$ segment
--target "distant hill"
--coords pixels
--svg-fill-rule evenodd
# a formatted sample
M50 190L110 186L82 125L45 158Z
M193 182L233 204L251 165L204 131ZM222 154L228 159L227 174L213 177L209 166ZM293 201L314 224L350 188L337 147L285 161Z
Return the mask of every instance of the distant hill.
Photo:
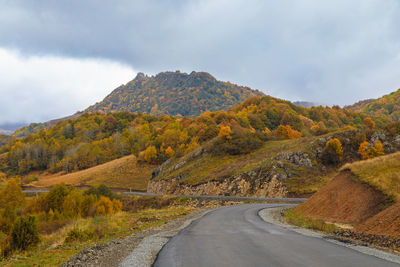
M321 105L316 103L305 101L294 101L293 104L307 108L316 107L314 106L319 106Z
M0 147L9 143L12 139L12 137L8 135L5 135L0 133Z
M229 82L223 82L216 80L211 74L204 72L193 72L189 74L178 72L163 72L153 76L147 76L142 73L138 73L135 79L125 85L120 86L116 89L102 101L88 108L87 112L101 111L106 113L119 111L140 112L155 115L166 115L195 117L206 111L226 110L238 104L251 97L264 95L262 92L245 87L236 85Z
M82 112L78 112L73 115L64 117L62 118L56 119L41 123L32 123L27 126L22 127L16 130L12 135L14 137L20 138L28 136L29 134L36 133L43 129L47 129L51 127L56 125L60 122L69 120L74 119L82 115Z
M349 106L344 107L347 109L358 112L362 112L371 116L378 117L382 119L390 119L396 121L400 121L400 89L396 91L377 99L369 99L361 101Z
M0 125L0 134L10 135L11 134L16 130L21 127L26 125L26 123L3 123L1 124Z

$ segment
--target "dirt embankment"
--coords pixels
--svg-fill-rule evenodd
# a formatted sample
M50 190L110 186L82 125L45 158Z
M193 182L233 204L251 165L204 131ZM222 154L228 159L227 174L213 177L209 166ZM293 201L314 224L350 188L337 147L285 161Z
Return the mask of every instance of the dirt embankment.
M384 210L372 217L367 220L361 224L356 226L354 230L358 232L362 232L370 234L385 235L389 235L395 237L400 237L400 202L397 203Z
M305 216L324 220L325 221L348 224L356 225L379 213L387 201L387 199L384 194L366 184L356 181L353 174L349 171L343 171L324 187L305 202L298 206L295 210L299 212Z

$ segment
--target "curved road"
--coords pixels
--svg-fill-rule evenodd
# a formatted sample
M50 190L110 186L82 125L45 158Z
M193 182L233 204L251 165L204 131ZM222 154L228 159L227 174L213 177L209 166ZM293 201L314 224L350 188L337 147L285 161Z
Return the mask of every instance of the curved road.
M257 266L342 266L360 266L364 267L389 266L399 266L399 265L325 240L320 238L305 236L282 227L264 222L258 215L258 211L264 208L282 206L277 204L251 204L236 206L224 207L208 213L185 228L170 240L159 253L154 266L171 267L175 266L184 267L191 267L202 266L206 267L221 266L227 266L231 267L240 266L250 267Z

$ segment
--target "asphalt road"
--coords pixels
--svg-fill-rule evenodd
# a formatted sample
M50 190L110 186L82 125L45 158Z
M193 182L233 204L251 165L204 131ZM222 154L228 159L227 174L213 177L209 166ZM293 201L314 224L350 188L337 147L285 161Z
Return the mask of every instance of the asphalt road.
M276 207L280 204L252 204L236 206L224 207L208 213L185 228L168 242L159 253L154 266L171 267L175 266L187 267L205 266L203 267L224 266L234 267L239 266L247 267L260 266L342 266L360 266L364 267L395 266L399 265L328 241L321 238L306 236L276 225L264 222L258 215L258 211L267 207Z

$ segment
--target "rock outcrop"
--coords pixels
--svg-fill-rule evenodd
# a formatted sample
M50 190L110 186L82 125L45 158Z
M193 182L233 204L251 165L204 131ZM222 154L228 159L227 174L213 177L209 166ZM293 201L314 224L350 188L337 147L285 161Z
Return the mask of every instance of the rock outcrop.
M178 179L164 180L151 180L148 185L148 192L152 193L163 194L186 195L219 195L242 196L271 197L287 197L287 190L277 178L276 174L269 180L261 180L249 181L240 176L233 179L226 179L222 181L210 181L199 185L193 186L181 183L180 183Z

